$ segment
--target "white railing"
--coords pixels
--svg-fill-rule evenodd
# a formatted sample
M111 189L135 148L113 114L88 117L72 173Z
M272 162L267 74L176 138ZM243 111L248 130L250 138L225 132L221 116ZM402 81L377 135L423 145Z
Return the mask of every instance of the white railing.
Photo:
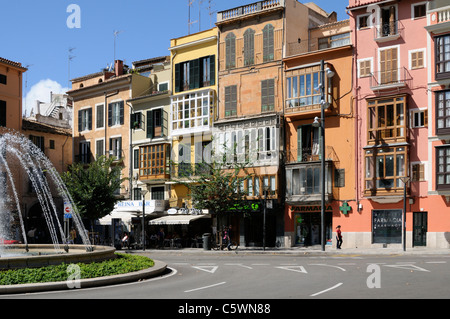
M264 0L266 1L261 1L246 5L219 12L217 16L217 22L220 22L226 20L235 18L241 16L243 16L274 8L279 7L279 6L283 7L285 0Z

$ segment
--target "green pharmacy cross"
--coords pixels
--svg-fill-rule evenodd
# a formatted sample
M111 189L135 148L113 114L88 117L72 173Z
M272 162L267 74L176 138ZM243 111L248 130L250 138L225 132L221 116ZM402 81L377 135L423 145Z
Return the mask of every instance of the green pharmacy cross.
M344 201L342 205L342 206L339 207L339 210L342 211L343 214L346 215L350 212L352 208L351 207L347 202L348 201Z

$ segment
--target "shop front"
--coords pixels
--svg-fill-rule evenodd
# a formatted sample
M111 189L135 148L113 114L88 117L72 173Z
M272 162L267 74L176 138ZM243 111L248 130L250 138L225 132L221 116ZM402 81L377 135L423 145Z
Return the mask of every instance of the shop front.
M304 246L321 245L321 205L316 206L291 206L288 208L293 216L294 230L294 246ZM331 246L332 232L332 205L326 205L324 217L325 233L326 244Z

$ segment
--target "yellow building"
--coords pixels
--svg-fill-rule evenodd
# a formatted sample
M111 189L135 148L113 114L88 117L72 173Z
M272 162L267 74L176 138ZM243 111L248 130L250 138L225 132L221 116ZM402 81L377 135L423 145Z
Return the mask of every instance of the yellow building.
M217 118L217 31L217 27L171 40L171 45L169 49L171 53L172 73L172 91L169 124L169 133L172 140L172 152L171 159L174 164L171 168L171 178L173 182L170 197L170 206L174 208L194 208L189 201L186 187L176 183L177 179L182 179L186 176L195 176L199 163L210 160L213 121Z

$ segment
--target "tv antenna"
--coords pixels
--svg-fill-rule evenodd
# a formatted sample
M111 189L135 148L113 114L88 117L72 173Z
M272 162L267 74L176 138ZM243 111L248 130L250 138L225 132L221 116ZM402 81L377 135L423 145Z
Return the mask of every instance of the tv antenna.
M68 51L68 88L72 87L71 86L70 75L70 65L71 61L76 57L72 55L73 51L77 48L69 48Z
M115 64L116 58L116 40L118 35L124 31L114 31L114 59L113 63Z
M208 0L208 8L207 6L209 17L210 15L210 28L212 28L212 23L213 15L218 11L213 11L212 8L214 4L213 5L213 0Z
M194 24L195 23L199 21L191 21L190 14L191 16L191 8L195 0L188 0L188 34L190 34L190 30L191 24Z

